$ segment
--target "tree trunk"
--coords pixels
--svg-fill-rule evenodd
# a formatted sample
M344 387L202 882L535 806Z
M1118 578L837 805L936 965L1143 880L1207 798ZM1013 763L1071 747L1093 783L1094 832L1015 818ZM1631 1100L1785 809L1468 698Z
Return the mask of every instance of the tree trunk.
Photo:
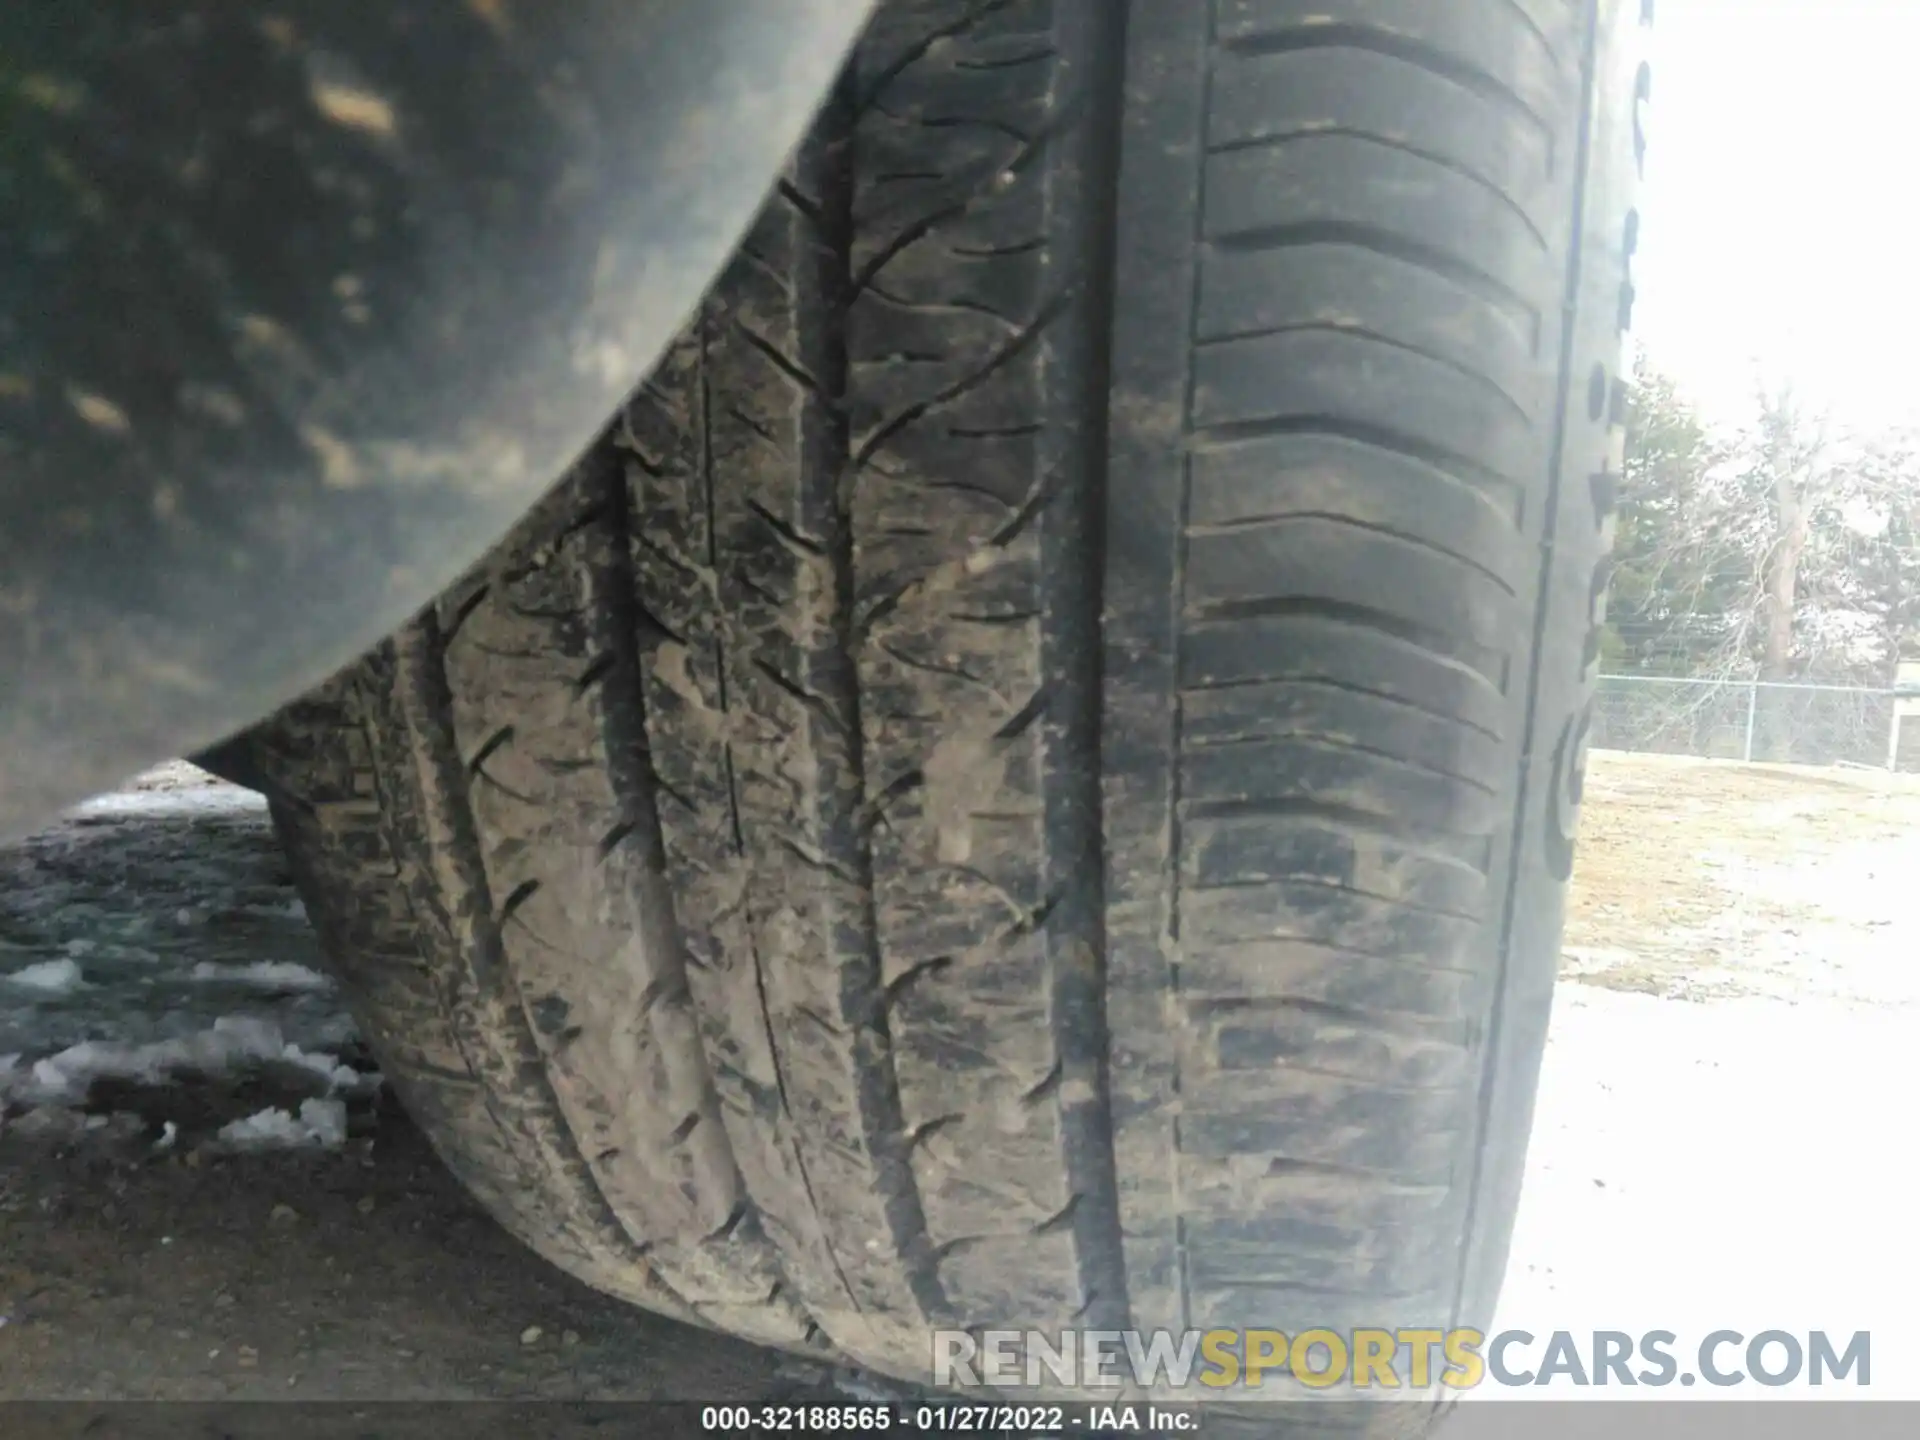
M1767 622L1765 627L1761 679L1781 682L1789 677L1793 645L1793 634L1800 564L1808 539L1808 524L1800 493L1800 477L1793 473L1777 474L1774 481L1775 539L1769 556L1766 579Z
M1766 571L1766 610L1760 680L1780 683L1790 679L1799 571L1808 540L1808 520L1798 467L1781 466L1774 474L1775 536ZM1757 755L1781 763L1791 759L1791 728L1787 692L1762 690L1759 699Z

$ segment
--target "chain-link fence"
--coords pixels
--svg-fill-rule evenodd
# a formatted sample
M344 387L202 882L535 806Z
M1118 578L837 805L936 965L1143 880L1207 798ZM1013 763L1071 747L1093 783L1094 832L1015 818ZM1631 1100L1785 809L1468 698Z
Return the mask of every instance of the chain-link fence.
M1887 767L1894 765L1894 690L1824 685L1603 674L1599 681L1590 743L1598 748L1813 765L1857 764ZM1920 737L1920 716L1907 725L1906 750Z

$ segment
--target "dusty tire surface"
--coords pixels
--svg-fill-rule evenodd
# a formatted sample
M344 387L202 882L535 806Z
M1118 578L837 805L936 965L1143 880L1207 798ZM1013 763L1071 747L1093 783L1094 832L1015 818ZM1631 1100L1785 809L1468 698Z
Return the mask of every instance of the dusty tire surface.
M275 719L254 741L310 907L392 1073L452 1163L510 1227L595 1284L744 1336L923 1376L934 1329L1485 1324L1505 1262L1551 993L1604 595L1647 73L1635 48L1651 4L1410 0L889 0L722 283L597 447L485 564L361 665Z

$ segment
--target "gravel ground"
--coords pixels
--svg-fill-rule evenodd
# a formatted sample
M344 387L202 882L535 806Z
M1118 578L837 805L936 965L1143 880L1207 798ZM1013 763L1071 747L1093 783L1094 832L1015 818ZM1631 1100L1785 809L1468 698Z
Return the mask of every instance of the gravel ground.
M825 1371L630 1311L549 1270L477 1212L390 1103L326 980L257 801L176 766L0 857L0 1399L735 1398L829 1392ZM1903 1094L1914 989L1901 877L1920 842L1920 797L1899 785L1598 757L1570 934L1572 965L1558 1002L1502 1322L1532 1330L1872 1329L1874 1396L1920 1396L1919 1327L1903 1311L1920 1273L1909 1234L1894 1096Z

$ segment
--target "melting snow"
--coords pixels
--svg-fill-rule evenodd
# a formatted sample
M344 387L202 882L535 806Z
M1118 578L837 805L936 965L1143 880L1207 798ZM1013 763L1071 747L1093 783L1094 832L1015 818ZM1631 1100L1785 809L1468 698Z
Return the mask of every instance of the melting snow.
M331 1092L348 1094L371 1093L379 1086L379 1076L361 1074L329 1054L310 1052L286 1041L278 1024L253 1016L223 1016L208 1030L182 1037L133 1046L108 1042L86 1041L40 1060L23 1072L16 1057L0 1067L0 1095L19 1104L38 1105L83 1102L90 1086L99 1079L122 1078L157 1085L180 1071L215 1076L234 1072L253 1062L274 1061L304 1069L325 1082Z
M216 1136L218 1141L237 1150L250 1151L313 1147L338 1148L346 1142L348 1117L345 1103L338 1099L309 1099L302 1102L297 1115L286 1110L271 1107L223 1126Z
M195 965L189 974L193 980L242 984L273 991L327 991L334 988L331 978L311 968L292 962L262 961L248 964L224 964L204 962Z
M77 963L70 958L35 963L8 974L4 978L9 985L51 996L70 994L86 986L83 972Z

